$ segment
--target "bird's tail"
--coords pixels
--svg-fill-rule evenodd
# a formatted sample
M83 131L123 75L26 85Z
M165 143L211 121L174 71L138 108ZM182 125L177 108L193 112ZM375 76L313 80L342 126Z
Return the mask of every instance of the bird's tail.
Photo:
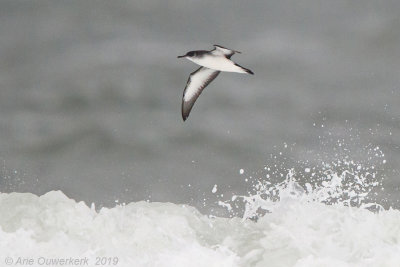
M243 73L247 73L253 75L255 74L249 69L243 67L235 63L235 66L239 67L243 72Z

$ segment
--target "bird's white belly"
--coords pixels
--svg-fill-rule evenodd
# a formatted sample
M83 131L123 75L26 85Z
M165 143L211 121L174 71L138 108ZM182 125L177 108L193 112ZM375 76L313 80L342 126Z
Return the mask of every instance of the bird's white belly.
M232 61L224 57L206 56L202 56L204 57L198 58L188 59L195 63L204 67L216 70L230 72L236 72L243 73L244 71L233 63Z

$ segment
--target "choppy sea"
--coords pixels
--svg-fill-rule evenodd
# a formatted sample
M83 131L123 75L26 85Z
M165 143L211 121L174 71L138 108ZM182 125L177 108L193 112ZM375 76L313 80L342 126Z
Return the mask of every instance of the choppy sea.
M91 266L382 266L398 267L400 260L400 78L400 2L389 0L318 1L314 0L288 1L154 1L90 0L86 1L2 0L0 6L0 266L54 266L73 261ZM207 87L196 103L188 120L183 122L180 114L181 96L188 77L198 66L175 57L191 50L211 49L214 43L243 52L231 58L255 72L255 76L223 73Z

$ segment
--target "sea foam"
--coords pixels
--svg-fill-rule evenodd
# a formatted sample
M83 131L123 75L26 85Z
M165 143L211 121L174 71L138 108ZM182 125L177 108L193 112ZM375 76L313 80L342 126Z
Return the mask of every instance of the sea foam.
M330 192L337 191L340 175L336 175L330 183L323 183L319 189L305 189L294 180L293 172L289 173L286 180L274 189L279 191L274 200L260 193L268 188L258 187L258 195L234 198L229 205L233 206L241 199L246 202L246 211L242 217L227 218L204 215L200 213L193 207L168 203L159 203L137 202L99 210L68 198L60 191L52 191L40 196L27 193L0 193L0 255L1 266L9 266L6 262L11 260L14 264L19 260L32 260L30 266L52 266L61 265L59 260L87 259L89 267L102 262L109 266L325 266L398 266L400 259L400 211L392 209L385 210L381 208L371 211L362 205L354 206L345 201L326 204L326 198L319 198L323 189ZM260 208L265 211L262 215L256 212Z
M89 206L69 198L61 191L51 191L41 196L28 193L0 193L0 266L142 266L302 266L306 267L319 266L400 266L400 211L392 208L386 209L373 201L373 196L382 192L382 178L379 171L381 167L371 157L365 162L357 162L343 156L343 159L314 165L309 162L298 163L295 168L287 168L276 163L263 167L263 173L257 176L247 176L241 173L252 189L245 195L234 195L229 199L218 198L219 205L229 213L230 217L218 217L212 214L201 214L196 208L186 205L140 201L97 210L94 205ZM374 148L373 154L382 164L383 153ZM224 189L215 184L211 191L216 194Z

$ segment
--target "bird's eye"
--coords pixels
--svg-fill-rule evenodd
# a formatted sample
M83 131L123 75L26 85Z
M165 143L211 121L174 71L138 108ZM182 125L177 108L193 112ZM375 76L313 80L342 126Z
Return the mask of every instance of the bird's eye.
M190 57L194 56L194 52L192 51L188 53L188 57L189 55Z

